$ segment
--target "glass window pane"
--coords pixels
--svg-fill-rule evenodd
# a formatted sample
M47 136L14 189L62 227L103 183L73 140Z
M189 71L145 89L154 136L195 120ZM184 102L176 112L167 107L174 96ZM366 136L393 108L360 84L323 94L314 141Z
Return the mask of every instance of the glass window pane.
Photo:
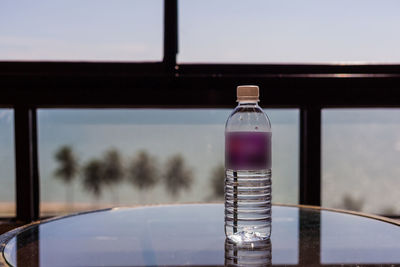
M208 0L199 1L179 0L179 25L180 47L178 58L180 62L231 62L235 63L246 62L269 63L301 63L352 62L396 63L400 62L400 36L398 32L400 2L395 0L378 1L374 0L354 0L350 1L342 0L330 1L308 0L299 1L283 0L222 0L218 1Z
M326 207L340 208L387 215L400 214L400 202L397 189L400 185L400 109L327 109L322 112L322 162L323 166L322 177L322 205Z
M40 172L41 176L41 216L59 214L75 211L120 205L222 201L223 197L224 161L224 124L231 110L224 109L70 109L41 109L38 113ZM273 125L273 202L297 203L298 179L298 110L267 110ZM120 166L117 162L115 154L120 155Z
M31 1L27 0L17 1L5 0L0 2L0 53L0 60L40 60L127 61L160 61L162 57L163 19L163 2L159 0L121 0L117 1L95 0L65 0L57 1L47 0Z
M292 109L264 109L271 121L272 127L272 201L275 203L298 204L299 178L299 156L299 114L298 110Z
M1 108L0 111L0 217L14 217L16 213L15 200L15 165L14 142L14 115L13 110Z

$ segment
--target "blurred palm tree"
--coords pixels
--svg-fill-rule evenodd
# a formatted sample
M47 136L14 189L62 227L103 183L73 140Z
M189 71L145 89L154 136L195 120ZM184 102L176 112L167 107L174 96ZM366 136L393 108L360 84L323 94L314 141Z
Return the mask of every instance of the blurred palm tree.
M212 194L212 198L222 200L224 197L224 189L225 173L225 169L223 164L218 164L212 171L211 180Z
M93 194L96 199L97 201L101 195L102 191L102 186L104 179L104 167L102 161L97 159L93 159L90 161L84 166L83 171L83 185L86 190Z
M149 155L146 151L143 150L138 152L137 156L134 158L130 165L128 172L128 178L131 183L135 186L139 188L141 195L141 199L144 203L144 198L143 191L152 188L159 180L159 174L155 158Z
M384 208L381 213L384 216L391 216L398 215L396 211L396 208L393 206L389 206L385 208Z
M165 174L164 175L164 180L167 191L174 197L177 197L181 190L186 189L187 191L191 187L193 180L193 173L191 169L187 167L183 157L179 154L170 157L167 161Z
M62 180L66 185L66 201L67 205L72 205L73 199L73 193L72 182L76 177L79 171L79 165L77 157L74 152L72 147L68 145L64 145L57 150L55 154L55 159L59 166L55 171L55 176Z
M109 149L111 150L106 151L102 159L103 163L104 172L102 176L102 184L109 186L112 192L113 196L113 201L115 205L119 202L118 195L115 191L115 186L123 180L124 176L124 170L122 162L122 158L118 150L114 149Z
M358 199L357 199L351 195L349 194L345 194L342 201L342 207L345 209L355 211L361 211L364 205L364 201L362 198Z

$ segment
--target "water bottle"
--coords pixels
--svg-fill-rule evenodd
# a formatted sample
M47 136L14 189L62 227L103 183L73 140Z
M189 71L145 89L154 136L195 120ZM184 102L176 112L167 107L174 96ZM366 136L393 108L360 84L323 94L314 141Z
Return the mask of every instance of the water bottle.
M236 243L262 241L270 238L271 230L271 125L269 119L258 104L259 100L259 90L258 86L237 86L237 99L238 105L233 111L226 122L225 133L225 232L227 239Z

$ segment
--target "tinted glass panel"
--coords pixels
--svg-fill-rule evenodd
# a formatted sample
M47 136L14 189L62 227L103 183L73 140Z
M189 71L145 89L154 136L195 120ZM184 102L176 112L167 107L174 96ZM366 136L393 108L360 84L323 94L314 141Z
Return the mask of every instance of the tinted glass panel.
M400 109L353 109L335 110L329 109L323 111L323 136L322 161L323 165L322 180L322 202L323 206L389 215L400 214L400 201L398 195L398 189L400 185Z
M0 109L0 217L11 217L15 216L15 165L14 142L14 130L13 111L10 109Z
M105 110L95 109L85 110L43 109L38 112L39 128L39 151L41 182L41 209L42 215L62 213L73 211L120 205L135 205L165 203L200 202L223 201L224 161L224 124L231 110L223 109L135 109L127 110L109 109ZM273 124L273 202L297 203L298 179L298 110L267 110Z

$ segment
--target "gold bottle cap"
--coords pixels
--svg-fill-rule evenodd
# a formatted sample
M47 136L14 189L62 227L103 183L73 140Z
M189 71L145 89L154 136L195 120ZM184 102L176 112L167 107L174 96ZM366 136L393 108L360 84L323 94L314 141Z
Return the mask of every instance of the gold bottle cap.
M258 102L259 100L259 87L254 85L242 85L237 87L237 101L240 102L246 101L253 102Z

